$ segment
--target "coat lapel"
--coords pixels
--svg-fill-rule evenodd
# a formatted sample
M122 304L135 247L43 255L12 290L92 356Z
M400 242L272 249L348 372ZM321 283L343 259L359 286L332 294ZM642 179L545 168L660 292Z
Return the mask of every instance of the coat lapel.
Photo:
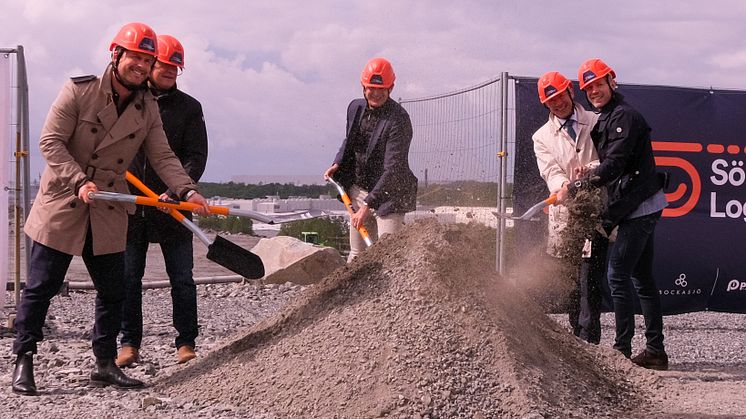
M98 121L102 124L105 132L109 133L117 121L118 117L115 104L113 102L109 102L104 108L100 110L97 114Z
M383 106L380 111L382 111L367 147L366 152L366 159L370 156L375 148L378 141L381 137L381 135L384 130L389 122L388 116L390 112L389 104L392 99L389 99Z
M142 104L141 97L136 97L127 107L122 115L117 117L116 107L113 102L109 103L98 115L108 133L101 142L97 145L96 150L100 150L126 138L141 128L143 121L141 116ZM113 117L113 123L108 125L106 121L111 121Z

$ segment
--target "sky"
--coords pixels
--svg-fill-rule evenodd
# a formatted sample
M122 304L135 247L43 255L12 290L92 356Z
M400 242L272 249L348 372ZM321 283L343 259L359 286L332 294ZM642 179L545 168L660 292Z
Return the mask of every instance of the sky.
M367 59L381 55L392 61L397 77L393 98L410 99L454 91L496 78L500 73L537 77L547 71L559 71L576 80L578 66L588 58L600 57L614 68L619 83L746 89L746 1L634 0L621 2L485 0L481 1L401 0L360 1L348 0L287 1L217 0L142 1L80 0L0 0L0 48L24 47L29 83L30 108L31 176L36 179L45 166L37 148L39 134L49 108L67 77L90 74L101 75L110 59L108 46L121 25L135 20L149 24L157 33L174 35L184 44L186 69L178 81L179 88L201 101L209 135L209 157L203 181L225 182L237 175L319 175L330 165L344 137L346 107L350 100L362 96L359 76Z

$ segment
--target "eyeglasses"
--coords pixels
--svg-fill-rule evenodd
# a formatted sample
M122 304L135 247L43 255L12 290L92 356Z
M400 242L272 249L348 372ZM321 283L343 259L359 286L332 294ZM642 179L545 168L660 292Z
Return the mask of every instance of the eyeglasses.
M182 69L184 68L171 64L165 63L161 61L156 61L155 66L161 69L167 70L171 70L172 69L176 70L178 76L182 75L184 70Z

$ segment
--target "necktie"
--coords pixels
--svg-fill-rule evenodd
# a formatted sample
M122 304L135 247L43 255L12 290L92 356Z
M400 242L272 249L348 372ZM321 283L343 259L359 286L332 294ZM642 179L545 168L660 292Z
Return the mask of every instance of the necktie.
M573 119L569 119L565 121L565 126L567 130L568 135L574 140L576 140L577 136L573 126L574 125L574 121Z

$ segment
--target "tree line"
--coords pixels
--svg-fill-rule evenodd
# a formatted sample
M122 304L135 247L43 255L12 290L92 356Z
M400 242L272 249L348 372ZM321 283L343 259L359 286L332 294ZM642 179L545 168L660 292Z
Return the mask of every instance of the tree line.
M220 197L238 199L251 199L264 198L268 196L278 196L282 199L293 197L317 198L321 195L337 196L336 190L328 185L296 185L288 183L247 184L230 182L224 183L199 182L200 192L206 197ZM453 206L495 206L497 201L497 184L493 182L461 181L424 185L420 184L417 199L419 205L428 206L448 205Z
M264 198L268 196L278 196L282 199L286 199L292 197L303 197L316 198L321 195L329 195L336 196L336 192L328 185L296 185L289 183L248 184L231 182L225 183L199 182L200 193L206 197L220 197L238 199L251 199Z

